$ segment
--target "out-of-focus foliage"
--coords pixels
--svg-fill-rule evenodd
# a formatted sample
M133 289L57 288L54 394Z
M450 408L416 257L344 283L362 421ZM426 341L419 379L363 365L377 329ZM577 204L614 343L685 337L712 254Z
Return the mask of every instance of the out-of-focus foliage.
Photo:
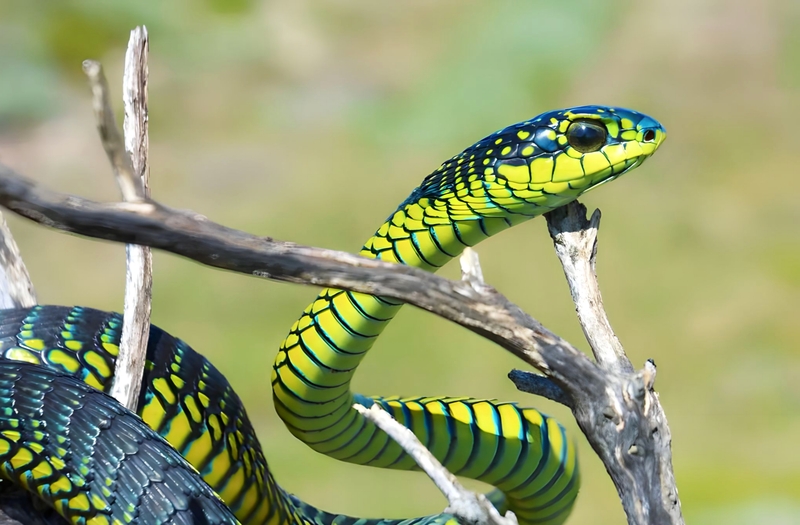
M636 364L653 357L659 366L658 386L673 430L675 468L686 516L691 523L795 523L800 521L800 322L800 203L797 196L800 101L800 4L794 0L529 1L376 2L364 0L198 1L0 0L0 159L51 187L109 201L118 197L95 131L80 61L101 58L117 91L128 29L146 23L151 33L151 131L153 195L169 205L194 209L230 226L294 241L354 251L425 175L447 158L493 130L551 108L588 103L623 105L651 114L665 123L670 137L660 153L634 173L587 196L584 203L604 210L598 268L606 302L616 329ZM424 476L347 465L316 455L291 437L274 414L267 376L280 339L316 291L213 271L161 253L155 258L155 322L206 353L226 374L246 402L278 480L301 497L330 511L375 516L399 516L440 511L444 502ZM355 385L364 393L451 394L517 399L559 415L582 446L584 487L571 523L620 523L623 517L612 484L564 409L515 392L504 374L519 363L483 339L409 308L391 325L359 372ZM10 218L43 302L121 309L124 263L123 248L63 235ZM487 279L554 330L578 344L583 341L542 220L490 239L479 248Z

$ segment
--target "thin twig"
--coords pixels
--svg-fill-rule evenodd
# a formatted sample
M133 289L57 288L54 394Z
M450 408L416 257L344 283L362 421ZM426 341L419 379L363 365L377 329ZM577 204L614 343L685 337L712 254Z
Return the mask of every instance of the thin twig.
M477 251L467 246L462 253L459 259L461 270L462 280L469 283L476 291L483 291L485 284L484 279Z
M517 525L517 520L513 512L508 511L505 517L501 515L484 494L472 492L463 487L452 473L447 470L417 438L411 430L396 421L392 416L377 405L373 405L368 409L358 403L352 407L391 437L407 453L412 457L417 464L432 480L448 500L448 506L444 511L457 517L461 523L477 525Z
M581 327L598 363L605 368L631 374L634 369L612 328L604 308L595 270L597 236L601 214L599 210L595 210L590 219L586 219L586 208L576 200L545 215L556 252L564 270Z
M145 363L150 324L152 285L152 255L150 247L128 244L126 248L126 279L123 320L119 354L116 361L114 379L109 393L129 409L135 411L137 407ZM123 80L123 92L124 114L123 130L126 154L131 157L133 184L140 188L145 198L149 198L149 174L148 155L149 151L147 94L148 69L147 62L149 45L146 28L137 26L131 33L126 55ZM120 185L125 201L138 200L137 195L126 195L125 187ZM119 182L125 179L118 177Z
M547 377L531 372L514 369L509 372L508 376L518 390L535 395L541 396L571 408L573 407L572 401L566 393L560 387Z
M132 30L126 54L123 78L123 94L124 114L123 131L125 142L125 148L131 158L134 177L143 190L143 198L149 198L150 173L149 166L149 145L148 126L149 122L148 103L148 91L149 71L148 67L149 45L149 39L146 27L140 26Z
M93 107L95 114L98 131L105 151L111 163L124 200L129 201L136 201L143 200L145 195L139 178L134 175L133 167L129 156L125 149L124 143L117 127L110 101L108 85L100 62L86 59L83 63L83 69L89 80L93 96Z
M12 233L2 213L0 213L0 309L30 307L37 304L34 286Z

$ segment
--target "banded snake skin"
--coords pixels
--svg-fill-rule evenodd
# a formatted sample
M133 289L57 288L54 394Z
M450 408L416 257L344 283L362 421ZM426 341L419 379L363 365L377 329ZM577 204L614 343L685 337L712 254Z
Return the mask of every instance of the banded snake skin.
M138 414L151 430L113 400L96 390L109 390L122 327L121 315L82 307L40 306L0 311L0 477L25 488L71 522L80 524L191 523L295 524L313 525L428 524L458 523L452 515L440 514L407 520L361 519L320 511L282 490L273 478L244 406L222 373L186 343L152 326ZM490 496L501 511L512 509L522 525L564 523L580 489L576 447L559 423L536 410L509 403L460 397L368 397L350 392L350 381L358 365L402 304L380 297L326 288L304 312L282 344L273 368L272 383L276 410L293 434L314 449L343 461L396 469L414 469L414 463L394 442L351 408L353 403L378 404L414 433L452 473L490 483L499 489ZM543 114L495 132L449 160L422 182L366 243L360 255L435 271L465 249L496 233L565 204L641 165L665 140L666 130L651 117L623 108L583 106ZM77 442L81 433L100 436L94 443Z

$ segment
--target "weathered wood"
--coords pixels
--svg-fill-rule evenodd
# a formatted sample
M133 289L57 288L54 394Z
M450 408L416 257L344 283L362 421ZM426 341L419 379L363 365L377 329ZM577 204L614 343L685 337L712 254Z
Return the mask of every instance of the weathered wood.
M484 494L467 490L436 458L419 440L411 430L395 420L391 415L376 404L369 408L356 403L353 408L381 429L405 451L430 478L448 500L448 506L444 512L454 515L463 525L518 525L514 512L508 511L502 516Z
M0 309L27 307L34 306L37 302L34 287L17 245L4 216L0 212Z
M595 270L597 236L601 214L597 209L587 221L586 207L574 201L545 215L556 253L562 265L581 326L597 362L605 368L631 374L634 369L620 342L614 333L604 309Z
M148 47L147 30L138 26L131 34L126 55L123 79L124 126L124 141L117 128L110 100L108 85L101 66L98 62L89 60L84 62L84 70L91 84L96 122L101 141L110 162L124 201L139 202L149 197L147 85L147 67ZM149 247L129 244L126 248L126 281L123 314L123 328L113 381L109 394L132 411L136 411L144 368L150 324L152 277L152 255Z
M550 379L542 375L531 372L514 369L508 373L508 377L515 385L518 390L535 395L546 398L566 406L572 409L572 401L561 388Z
M609 371L609 384L614 385L613 396L604 390L612 404L626 406L628 410L614 411L616 417L599 419L593 413L589 418L578 421L582 428L587 427L601 439L591 443L609 470L614 469L612 477L627 515L637 517L637 524L656 518L659 523L679 524L683 522L680 504L677 494L672 464L670 431L657 394L653 390L655 375L655 364L649 360L641 372L634 373L633 367L613 329L604 308L596 272L597 238L601 215L597 209L587 221L587 209L576 201L546 214L548 228L568 283L580 324L598 364ZM648 497L641 499L643 492Z
M617 366L602 366L550 331L490 286L471 278L458 283L417 269L348 254L259 237L219 225L195 213L171 209L155 202L103 204L46 190L0 164L0 204L30 219L61 230L118 242L143 244L190 258L207 265L274 280L333 287L386 296L412 304L455 322L491 340L536 368L561 388L572 402L572 411L585 436L600 457L619 492L630 524L683 524L671 466L670 437L664 414L652 389L656 369L649 363L640 372L628 372ZM568 222L561 231L571 231Z
M119 355L116 362L114 381L109 393L130 409L136 411L145 364L152 306L152 255L150 247L130 244L126 246L126 279L122 330ZM146 27L137 27L131 33L126 55L123 80L123 92L124 116L123 131L126 152L130 155L135 183L141 187L145 198L150 197L149 164L148 107L148 62L149 42ZM122 194L125 201L137 201L137 196Z

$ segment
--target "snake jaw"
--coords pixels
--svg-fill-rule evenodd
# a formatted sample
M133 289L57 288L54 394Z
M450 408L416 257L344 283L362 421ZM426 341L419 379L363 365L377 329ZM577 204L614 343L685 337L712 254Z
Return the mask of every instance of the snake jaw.
M623 162L625 165L620 172L614 173L612 167L612 175L602 178L597 182L586 188L581 194L582 195L601 186L617 179L629 171L630 171L641 165L648 156L641 156L634 159L629 159Z

